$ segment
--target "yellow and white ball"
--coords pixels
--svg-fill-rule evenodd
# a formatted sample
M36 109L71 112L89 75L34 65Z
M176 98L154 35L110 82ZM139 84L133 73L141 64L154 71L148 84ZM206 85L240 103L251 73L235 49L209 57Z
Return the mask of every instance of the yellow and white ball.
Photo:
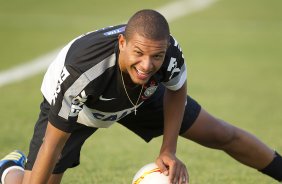
M163 174L155 163L151 163L142 167L135 175L133 179L132 184L169 184L169 177Z

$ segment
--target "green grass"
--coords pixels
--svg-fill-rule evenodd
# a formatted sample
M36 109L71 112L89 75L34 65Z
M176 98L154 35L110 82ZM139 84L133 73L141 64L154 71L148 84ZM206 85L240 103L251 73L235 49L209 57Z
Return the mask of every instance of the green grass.
M11 1L0 1L0 28L1 32L0 37L1 45L1 60L0 71L8 68L18 63L27 61L65 44L75 37L86 32L126 21L128 16L132 15L135 11L144 8L155 8L169 1L167 0L163 0L160 2L157 0L142 2L144 1L137 1L133 3L130 3L130 8L128 8L128 1L124 0L118 1L109 0L101 2L100 1L82 0L76 0L69 2L65 0L61 1L49 0L51 1L41 1L29 0L25 1L17 0Z
M281 132L282 128L281 106L282 102L282 56L281 52L282 38L282 2L278 0L271 0L267 1L259 0L240 1L234 0L221 0L208 9L179 19L171 23L171 30L181 45L184 52L188 68L188 93L198 100L204 108L213 114L253 133L273 148L282 152ZM51 1L41 2L28 0L24 2L18 1L0 1L0 25L1 33L0 37L1 45L1 56L0 71L21 63L61 46L81 33L123 21L137 9L148 7L157 7L169 1L134 1L128 9L127 1L111 2L105 6L106 1L98 3L86 0L69 2L65 1ZM120 126L115 125L108 129L98 130L85 144L82 150L80 166L66 173L62 184L78 184L97 183L110 184L115 183L128 184L137 170L146 163L153 161L158 154L162 138L158 138L147 144L132 133ZM20 149L27 153L28 145L39 110L39 104L42 98L39 90L42 78L41 74L30 79L0 88L1 103L0 158L13 149ZM268 184L276 182L252 169L246 167L231 159L222 152L204 148L194 143L180 138L178 148L178 156L188 165L192 184L251 184L255 183ZM112 9L109 13L105 13L105 7Z

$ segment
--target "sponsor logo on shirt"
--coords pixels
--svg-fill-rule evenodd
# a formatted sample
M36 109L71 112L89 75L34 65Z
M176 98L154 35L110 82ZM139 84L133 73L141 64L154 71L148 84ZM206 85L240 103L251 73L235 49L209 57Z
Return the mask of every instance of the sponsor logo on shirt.
M122 111L115 113L107 113L97 112L93 112L92 114L94 118L102 121L116 121L121 119L127 115L133 112L134 110L134 108L130 109L126 109Z
M179 70L181 69L177 68L177 62L176 58L173 58L173 56L170 60L170 61L167 71L171 72L169 79L169 80L173 77L174 73L177 73L181 71Z
M99 96L99 100L104 101L110 101L115 99L117 98L106 98L101 95Z
M69 73L66 68L67 67L64 67L60 75L60 77L58 81L56 89L51 100L51 104L54 105L55 105L56 100L58 95L61 91L61 85L67 78L70 74Z
M87 99L87 96L84 90L83 90L80 95L72 99L71 109L69 115L71 117L76 117L79 113L82 110L83 106Z
M125 31L125 26L123 27L109 31L104 33L105 36L108 36L120 33Z
M173 77L175 73L177 73L181 71L177 66L178 62L177 64L177 59L173 57L171 57L169 65L167 71L171 72L169 79L169 80ZM174 43L173 46L177 48L181 53L182 51L182 50L180 46L177 41L177 40L174 39ZM184 60L184 57L182 53L182 57Z

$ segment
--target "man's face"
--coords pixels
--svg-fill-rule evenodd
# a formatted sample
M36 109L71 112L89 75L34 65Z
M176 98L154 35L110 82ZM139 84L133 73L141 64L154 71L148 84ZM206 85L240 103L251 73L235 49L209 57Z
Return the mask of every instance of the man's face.
M168 43L167 40L163 40L157 41L148 39L136 33L135 33L130 40L126 40L124 36L122 35L119 36L119 48L120 52L119 57L119 62L121 70L125 73L128 73L133 83L141 85L145 84L150 78L154 74L158 71L163 63L165 56L166 51L168 47Z

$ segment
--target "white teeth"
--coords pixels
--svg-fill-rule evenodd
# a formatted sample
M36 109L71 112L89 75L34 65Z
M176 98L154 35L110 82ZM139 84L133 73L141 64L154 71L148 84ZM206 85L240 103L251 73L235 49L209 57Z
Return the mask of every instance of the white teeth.
M148 75L148 73L142 71L137 69L136 67L137 72L143 75Z

